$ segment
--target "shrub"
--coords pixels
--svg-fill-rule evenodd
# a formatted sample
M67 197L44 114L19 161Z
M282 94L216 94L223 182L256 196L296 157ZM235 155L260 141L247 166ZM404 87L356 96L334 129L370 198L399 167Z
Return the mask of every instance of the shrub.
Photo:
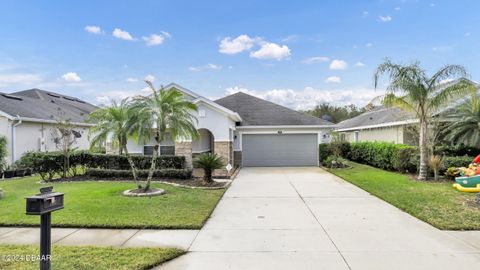
M207 153L203 153L193 160L194 165L204 170L204 181L207 182L211 182L212 180L212 173L215 169L219 169L223 167L224 165L222 159L219 155L215 154Z
M103 169L98 169L90 168L85 171L85 176L104 179L107 178L126 178L130 179L134 177L131 170L125 170ZM188 169L160 169L154 171L153 178L178 179L187 179L191 178L192 174L192 170ZM137 173L139 178L147 178L149 170L138 170Z
M5 136L0 136L0 170L2 170L5 168L6 164L6 159L5 161L8 152L7 149L7 140Z
M350 143L342 141L333 142L328 144L327 143L323 143L319 144L319 149L318 147L319 155L319 162L324 165L325 160L330 156L335 154L336 153L343 157L346 157L350 151Z
M331 154L332 156L332 150L331 152L330 144L325 143L321 143L320 145L319 143L319 160L321 164L325 165L324 162Z
M407 171L416 170L417 165L414 162L418 151L416 147L406 145L383 142L357 142L350 144L350 150L346 157L354 161L370 165L379 168L387 170L396 170L404 172Z
M18 167L31 168L34 173L39 173L43 180L46 181L51 180L55 175L60 174L63 170L63 154L59 152L26 152L17 163ZM74 151L70 156L70 166L74 175L77 173L77 167L100 169L125 170L130 170L131 168L126 157L119 155L96 154L85 151ZM159 156L156 161L157 168L162 169L184 169L185 157L183 156ZM151 162L151 157L141 155L143 156L131 156L138 170L144 170L149 169Z
M460 170L456 167L450 167L446 170L445 175L446 177L451 180L455 179L455 177L459 177L460 175Z
M347 165L344 159L333 155L329 155L325 160L323 164L329 168L343 168L347 167Z
M444 157L442 161L442 166L443 168L458 167L468 167L469 164L473 162L474 157L464 156L456 156L454 157Z

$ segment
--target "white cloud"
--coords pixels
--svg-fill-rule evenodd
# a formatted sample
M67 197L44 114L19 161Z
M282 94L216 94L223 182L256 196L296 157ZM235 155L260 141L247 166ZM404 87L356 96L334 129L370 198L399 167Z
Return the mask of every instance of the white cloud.
M402 10L400 9L402 8L398 7L393 8L397 11Z
M127 98L139 95L147 95L152 92L149 88L142 88L144 89L136 90L116 90L106 91L101 93L97 96L95 98L97 104L109 104L113 100L118 101Z
M128 32L118 28L115 28L113 32L112 33L113 36L120 39L131 41L135 40L135 38Z
M465 35L465 36L469 37L467 36L471 36L471 33L470 32L466 32Z
M360 62L358 62L354 65L357 67L363 67L366 65L364 63L359 61Z
M390 22L392 19L392 17L388 15L384 16L379 16L379 20L382 22Z
M166 38L170 38L171 36L168 32L162 31L161 30L161 34L150 34L152 35L142 37L142 38L146 43L147 46L153 46L160 45L164 42Z
M42 79L40 75L34 74L16 73L12 73L14 74L0 74L0 84L7 84L22 83L24 84L37 83L43 80Z
M430 6L431 7L435 7L435 3L431 3Z
M315 56L317 57L312 57L304 59L302 62L302 63L307 64L311 64L320 62L324 62L329 61L329 58L327 57L319 56Z
M266 42L262 44L260 49L256 51L254 51L250 53L250 57L260 59L274 59L279 61L284 59L290 56L291 54L290 49L285 45L280 46L280 45L274 43Z
M368 48L373 46L373 43L369 42L370 43L365 44L365 48L366 46Z
M367 17L369 14L369 12L367 11L363 11L362 13L363 17Z
M60 77L64 80L68 82L80 82L82 80L77 73L73 72L69 72L64 74Z
M327 83L341 83L341 78L337 76L331 76L325 79L326 84Z
M150 74L149 74L147 75L146 75L144 79L145 81L149 81L151 82L155 81L156 78L154 78L156 77Z
M139 80L136 78L130 77L129 79L128 77L126 81L129 82L136 82Z
M242 92L277 103L290 108L298 110L305 110L310 109L320 103L325 102L341 106L350 104L354 104L358 106L364 106L376 97L382 94L382 92L377 90L362 88L338 90L339 89L317 89L310 87L306 87L302 90L284 89L275 89L261 92L249 89L245 87L237 86L225 89L227 95L238 92Z
M345 70L348 66L347 62L343 60L334 59L330 64L329 68L332 70Z
M198 72L206 70L217 70L222 69L222 66L210 63L209 64L202 66L195 66L197 67L192 66L188 68L189 70L194 72Z
M219 50L220 53L229 54L235 54L251 49L257 41L257 38L252 38L247 35L244 34L239 36L232 40L232 38L231 37L227 37L223 39L220 41Z
M102 34L104 33L100 27L98 26L87 26L83 29L87 32L95 34Z

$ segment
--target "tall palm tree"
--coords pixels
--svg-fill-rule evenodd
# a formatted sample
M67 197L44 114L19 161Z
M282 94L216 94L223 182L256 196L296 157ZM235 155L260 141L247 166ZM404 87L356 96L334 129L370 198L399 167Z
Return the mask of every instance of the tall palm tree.
M132 106L132 110L138 118L134 126L136 135L140 141L149 141L153 137L155 141L154 149L146 184L144 188L146 191L150 189L150 185L156 165L156 160L158 155L160 143L164 140L168 129L173 140L182 139L193 139L198 137L198 133L195 125L197 120L191 113L197 110L197 106L191 102L187 100L181 92L174 88L167 90L162 87L157 90L150 81L145 81L153 93L149 96L142 96L136 97Z
M473 93L470 98L456 108L452 114L448 116L448 120L453 123L447 127L444 131L446 138L455 144L462 143L473 146L477 146L480 145L480 99L476 93Z
M122 156L124 153L131 167L134 179L137 183L137 171L134 163L128 151L127 146L128 137L133 133L132 124L135 123L135 114L132 113L130 104L128 99L124 99L119 102L113 101L110 106L97 109L90 114L88 121L95 124L89 131L91 145L94 146L104 145L109 135L113 140L112 144L118 144L118 153Z
M434 75L430 77L426 74L425 70L421 68L419 62L408 65L402 65L393 63L388 59L378 66L374 76L375 88L377 88L381 76L386 74L389 81L383 100L384 105L398 107L404 110L414 112L419 120L419 136L420 162L418 180L426 180L427 176L428 151L427 149L428 127L429 119L443 106L444 106L453 99L465 95L472 90L473 85L470 81L461 79L468 75L464 67L457 65L447 65L438 70ZM460 79L455 83L450 83L442 84L443 80Z

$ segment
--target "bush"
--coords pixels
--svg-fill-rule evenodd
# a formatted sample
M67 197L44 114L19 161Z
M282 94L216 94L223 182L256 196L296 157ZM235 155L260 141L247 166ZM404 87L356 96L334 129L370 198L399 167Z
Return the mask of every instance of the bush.
M454 157L444 157L442 161L442 168L459 167L468 167L469 164L473 162L474 157L464 156L458 156Z
M7 149L7 140L5 136L0 136L0 170L2 170L5 168L6 164L6 157L8 152Z
M131 170L125 170L103 169L96 169L90 168L85 171L85 176L104 179L107 178L127 178L132 179L133 175ZM160 169L154 171L153 178L177 179L190 179L192 175L192 170L188 169ZM139 178L147 178L149 170L138 170L137 174Z
M395 170L404 172L407 171L416 171L417 166L416 161L416 156L419 150L415 147L406 145L383 142L359 142L350 144L350 150L345 157L353 161L370 165L379 168L387 170Z
M319 149L318 147L319 155L319 162L324 165L326 165L324 163L328 157L335 154L334 152L338 152L342 157L346 157L350 151L350 143L346 142L334 142L327 144L328 143L323 143L319 144Z
M31 168L34 173L38 173L42 178L45 181L51 180L56 175L60 175L63 171L63 154L59 152L28 152L21 157L21 159L17 161L16 166L24 168ZM120 170L130 170L131 168L126 157L126 156L117 155L97 154L86 151L74 151L70 156L70 165L73 175L76 175L76 168L78 167L99 169ZM159 169L184 169L185 157L183 156L159 156L156 160L156 167ZM151 156L131 156L138 170L146 170L150 168L151 160Z
M319 160L322 165L326 165L324 163L327 158L328 157L332 155L332 150L331 152L330 144L325 143L321 143L320 145L319 143Z
M329 168L343 168L348 167L348 166L343 158L340 158L333 155L330 156L328 156L325 160L323 164Z

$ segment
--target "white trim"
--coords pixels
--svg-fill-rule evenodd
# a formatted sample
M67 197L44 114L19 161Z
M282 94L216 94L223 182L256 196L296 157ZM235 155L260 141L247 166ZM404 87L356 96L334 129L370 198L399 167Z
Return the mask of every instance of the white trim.
M0 111L0 116L6 117L7 119L11 120L15 119L15 117L9 114L2 111Z
M341 129L337 129L335 130L341 132L346 131L350 131L368 129L372 129L376 128L389 127L394 126L411 124L415 123L419 123L419 120L417 119L408 119L410 120L398 121L385 123L373 125L369 125L365 126L355 127Z
M193 97L195 100L192 102L196 104L201 101L222 112L233 119L233 120L238 122L242 120L239 114L228 109L214 102L209 99L202 96L190 90L175 83L170 83L164 88L167 89L175 88L184 93L188 95Z
M333 125L263 125L264 126L260 125L256 126L237 126L236 128L237 130L252 129L291 129L289 128L296 129L294 128L301 129L313 129L324 128L333 129L336 127Z
M192 153L196 153L195 154L199 153L203 153L211 151L211 149L201 149L203 150L199 150L193 151L192 149Z
M27 122L47 123L53 124L57 124L58 122L59 121L52 120L40 119L36 118L22 117L17 117L13 119L16 120L21 120ZM96 125L94 124L78 122L70 122L70 124L78 126L90 127Z

